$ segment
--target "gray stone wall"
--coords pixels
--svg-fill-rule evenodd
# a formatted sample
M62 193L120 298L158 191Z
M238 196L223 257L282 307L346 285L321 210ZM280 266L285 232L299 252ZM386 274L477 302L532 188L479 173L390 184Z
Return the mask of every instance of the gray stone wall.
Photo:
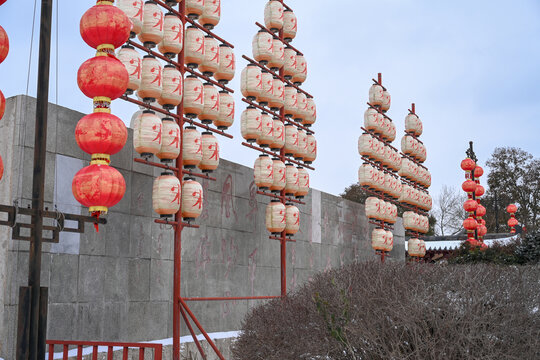
M119 169L126 181L127 191L122 201L109 212L107 224L97 234L91 225L83 234L61 234L60 244L45 244L42 271L42 284L49 287L49 310L48 339L73 340L146 341L172 337L173 236L170 228L155 223L151 203L152 181L160 171L131 161L136 154L131 148L131 131L128 143L119 154L112 156L112 165ZM187 297L210 296L247 296L280 295L280 243L269 239L264 224L264 214L268 198L255 194L252 169L223 159L218 171L213 174L217 182L203 181L205 193L203 214L197 221L201 228L184 230L182 244L182 295ZM367 223L363 206L317 190L311 190L301 209L301 228L295 243L289 243L287 253L287 277L289 290L293 290L318 272L356 261L364 261L375 257L370 245L370 227ZM0 124L0 152L5 162L5 175L0 184L0 203L10 204L17 199L22 207L30 203L35 111L35 99L23 95L7 99L6 114ZM48 129L46 202L49 208L66 212L85 213L71 194L71 181L75 172L89 163L90 157L79 149L73 136L76 123L84 114L50 104ZM11 229L0 226L0 351L0 357L12 360L15 341L18 288L26 284L28 265L28 243L11 240ZM191 302L191 308L208 332L238 330L245 313L258 301L230 301L226 302ZM403 227L398 222L392 259L399 261L404 259Z

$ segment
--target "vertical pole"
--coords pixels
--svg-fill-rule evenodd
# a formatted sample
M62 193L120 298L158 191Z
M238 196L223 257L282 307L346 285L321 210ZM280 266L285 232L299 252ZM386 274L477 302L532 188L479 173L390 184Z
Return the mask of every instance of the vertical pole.
M499 211L497 191L494 192L495 200L495 219L496 233L499 233Z
M280 247L281 277L280 281L281 285L281 295L283 299L286 296L287 292L287 274L286 270L287 256L287 246L286 233L284 230L281 234ZM279 71L280 80L285 82L283 66ZM285 124L284 117L284 110L283 106L280 110L280 120ZM280 155L281 161L285 163L285 153L283 149L280 149ZM285 192L283 189L281 192L281 201L284 205L286 203L285 198ZM279 32L279 38L283 43L284 40L283 28ZM282 5L285 1L281 0Z
M38 360L38 352L46 352L38 350L38 344L45 344L45 340L38 337L45 337L45 332L40 333L39 329L40 307L40 280L42 245L43 220L42 213L44 206L45 170L46 154L47 120L49 82L50 52L52 13L52 0L41 0L41 9L40 40L39 57L36 113L34 155L34 167L32 193L32 208L35 212L32 217L33 228L29 254L29 266L28 285L31 289L30 311L29 346L29 360ZM46 328L46 324L42 325Z
M175 217L176 225L174 229L174 254L173 297L173 360L180 360L180 344L181 310L180 306L181 288L181 260L182 239L181 234L183 229L182 220L182 201L180 201L180 208ZM182 192L183 164L183 128L184 124L183 117L183 101L177 106L177 113L180 117L178 123L180 130L180 152L176 162L176 166L179 171L177 175L180 181ZM178 56L179 69L183 80L185 71L184 68L184 47ZM181 15L181 20L184 33L185 33L185 0L179 3L179 11Z

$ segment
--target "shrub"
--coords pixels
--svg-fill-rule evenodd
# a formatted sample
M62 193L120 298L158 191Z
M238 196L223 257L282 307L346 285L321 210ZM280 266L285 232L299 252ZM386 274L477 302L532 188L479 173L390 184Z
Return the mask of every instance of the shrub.
M275 300L254 308L247 316L243 325L243 332L233 347L234 358L238 360L275 359L336 360L349 359L540 359L540 283L539 268L532 266L456 265L417 265L361 263L319 274L314 280L282 300Z

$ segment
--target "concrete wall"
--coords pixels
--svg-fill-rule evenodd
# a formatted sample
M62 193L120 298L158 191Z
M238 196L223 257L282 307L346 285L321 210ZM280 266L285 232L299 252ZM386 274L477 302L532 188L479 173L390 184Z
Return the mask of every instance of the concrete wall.
M127 186L125 197L108 215L108 225L101 227L97 234L91 225L84 234L61 234L60 244L45 244L42 263L42 286L49 286L49 312L48 339L79 340L138 341L171 338L172 319L173 251L172 231L166 226L155 224L151 203L152 181L159 171L131 161L137 154L132 150L131 132L127 145L120 153L112 157L112 163L124 176ZM222 159L215 182L204 181L204 212L198 220L201 229L187 229L183 231L182 270L182 296L239 296L280 295L280 247L278 241L269 240L264 224L264 213L268 198L255 194L252 169ZM370 245L370 228L365 219L364 206L312 189L301 209L301 228L295 243L289 243L287 252L288 286L291 291L318 272L355 261L371 259L375 256ZM23 96L7 99L6 114L0 124L0 151L6 167L4 178L0 183L0 203L9 204L17 198L22 207L30 203L35 111L35 99ZM89 156L79 149L73 136L76 123L84 114L50 104L48 129L46 202L51 209L56 205L60 211L85 213L71 195L71 181L75 172L89 163ZM11 240L11 229L0 226L0 357L12 360L15 341L18 287L26 284L28 266L28 243ZM233 301L229 302L191 302L191 308L208 331L238 330L247 310L258 302ZM403 227L397 223L393 258L402 262L404 256Z

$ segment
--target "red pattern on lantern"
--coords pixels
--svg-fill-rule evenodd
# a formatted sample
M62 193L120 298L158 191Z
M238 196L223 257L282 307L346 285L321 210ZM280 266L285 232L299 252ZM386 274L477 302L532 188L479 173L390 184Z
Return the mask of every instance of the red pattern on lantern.
M473 170L475 168L476 164L473 159L467 158L461 162L461 167L464 171L469 172Z
M471 194L476 191L477 185L474 181L470 180L466 180L462 185L462 189L470 195L473 195Z
M511 204L507 206L506 211L511 214L515 214L517 211L517 206L515 204Z
M482 185L478 184L477 184L474 193L475 191L475 196L478 198L484 195L485 191L484 187Z
M4 61L7 56L9 52L9 40L8 36L6 32L2 26L0 26L0 64Z
M83 39L87 44L93 48L97 49L101 46L106 45L111 45L115 48L119 47L125 43L129 38L132 25L131 21L123 11L115 6L111 4L99 4L92 7L84 13L80 21L80 32Z
M478 205L477 201L472 199L470 199L466 201L463 206L465 211L469 213L472 213L477 209Z
M87 153L92 154L106 154L110 155L118 153L126 143L128 135L127 130L121 119L114 115L108 113L98 112L84 116L78 123L75 132L76 141L81 149Z
M129 82L129 75L124 65L117 59L113 56L97 56L84 62L79 69L77 76L78 85L82 92L89 98L104 97L114 100L123 95L127 89Z
M473 232L477 229L478 225L477 221L472 217L469 217L463 221L463 227L469 232Z
M484 172L483 168L477 165L474 169L474 175L475 179L479 179L484 173Z

